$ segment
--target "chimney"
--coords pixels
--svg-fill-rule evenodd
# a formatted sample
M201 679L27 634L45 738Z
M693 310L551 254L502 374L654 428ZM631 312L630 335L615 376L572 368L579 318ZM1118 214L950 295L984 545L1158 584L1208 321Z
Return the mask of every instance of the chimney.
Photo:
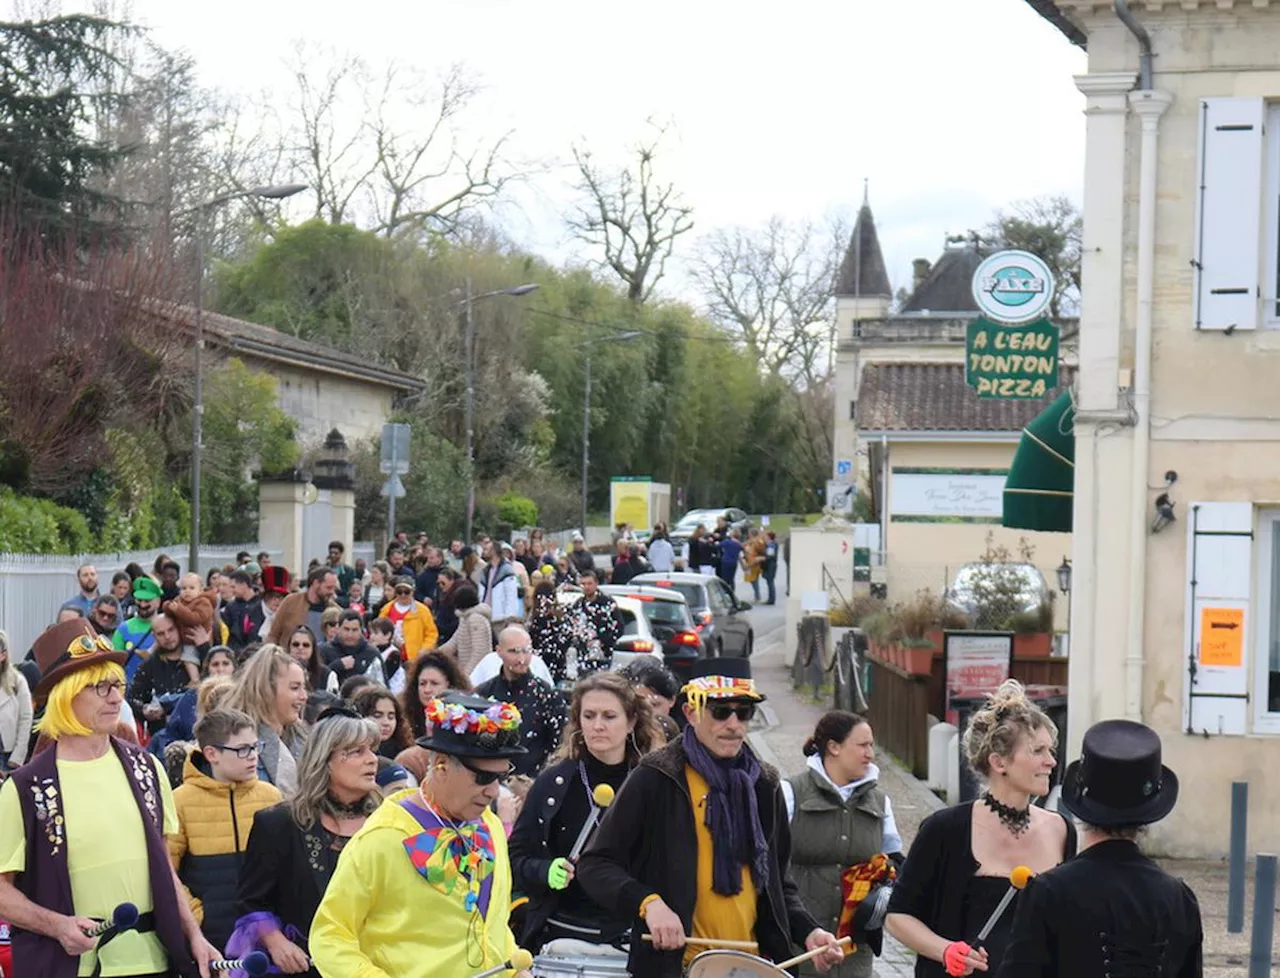
M918 290L921 286L928 278L931 272L931 264L928 260L921 258L913 260L913 291Z

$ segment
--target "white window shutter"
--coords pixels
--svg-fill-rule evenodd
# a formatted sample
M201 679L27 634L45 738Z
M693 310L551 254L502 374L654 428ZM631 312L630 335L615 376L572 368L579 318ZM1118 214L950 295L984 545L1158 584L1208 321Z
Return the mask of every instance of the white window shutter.
M1215 735L1244 735L1247 730L1251 635L1250 599L1252 587L1254 511L1250 502L1195 502L1189 509L1186 598L1186 644L1182 657L1184 730L1188 733ZM1230 636L1227 656L1215 658L1202 650L1202 644L1218 636L1202 634L1206 625Z
M1257 329L1262 298L1260 288L1263 197L1265 104L1261 98L1212 98L1200 100L1200 152L1197 172L1194 311L1195 327L1202 330Z

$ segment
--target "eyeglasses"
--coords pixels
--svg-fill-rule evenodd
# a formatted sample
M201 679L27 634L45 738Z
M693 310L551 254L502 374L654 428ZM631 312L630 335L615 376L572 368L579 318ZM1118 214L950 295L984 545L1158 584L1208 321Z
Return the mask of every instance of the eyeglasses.
M724 704L713 704L708 707L710 714L715 721L722 722L726 721L732 716L736 716L741 723L748 723L754 718L757 708L755 704L743 704L735 706Z
M300 641L290 641L290 648L307 648L309 649L313 647L310 641L305 639Z
M252 744L233 746L218 744L209 745L221 751L226 751L234 753L239 759L247 759L252 756L261 752L264 746L262 740Z
M534 653L534 649L531 645L521 646L522 647L511 648L504 650L507 654L524 655L532 656Z
M103 680L88 688L93 689L97 696L104 699L108 697L112 691L124 692L125 684L117 680Z
M514 765L508 764L506 771L491 771L474 767L459 756L456 760L459 764L470 772L477 786L484 787L500 781L504 781L514 773Z

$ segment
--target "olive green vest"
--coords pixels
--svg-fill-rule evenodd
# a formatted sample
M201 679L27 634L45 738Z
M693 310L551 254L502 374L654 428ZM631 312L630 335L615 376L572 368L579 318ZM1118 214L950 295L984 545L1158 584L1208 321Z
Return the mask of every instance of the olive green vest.
M804 772L788 779L794 793L795 806L791 827L791 871L805 905L823 928L836 933L842 902L841 876L846 868L869 859L883 850L883 823L886 802L884 794L873 780L855 788L847 803L826 780L807 768ZM869 978L872 972L872 951L863 943L854 956L826 974L830 978ZM810 966L801 966L801 976L819 974Z

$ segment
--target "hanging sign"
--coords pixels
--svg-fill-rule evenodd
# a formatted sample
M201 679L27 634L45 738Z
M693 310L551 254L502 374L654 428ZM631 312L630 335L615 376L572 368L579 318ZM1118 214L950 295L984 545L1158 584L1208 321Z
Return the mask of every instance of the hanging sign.
M972 283L973 295L981 314L996 322L1014 325L1028 323L1039 318L1049 310L1054 294L1053 274L1043 260L1029 252L1009 250L996 253L984 260L975 271Z
M1059 384L1059 331L1055 325L1045 319L1018 326L1001 325L980 317L967 326L965 356L967 384L975 389L979 397L1009 399L1042 399Z

